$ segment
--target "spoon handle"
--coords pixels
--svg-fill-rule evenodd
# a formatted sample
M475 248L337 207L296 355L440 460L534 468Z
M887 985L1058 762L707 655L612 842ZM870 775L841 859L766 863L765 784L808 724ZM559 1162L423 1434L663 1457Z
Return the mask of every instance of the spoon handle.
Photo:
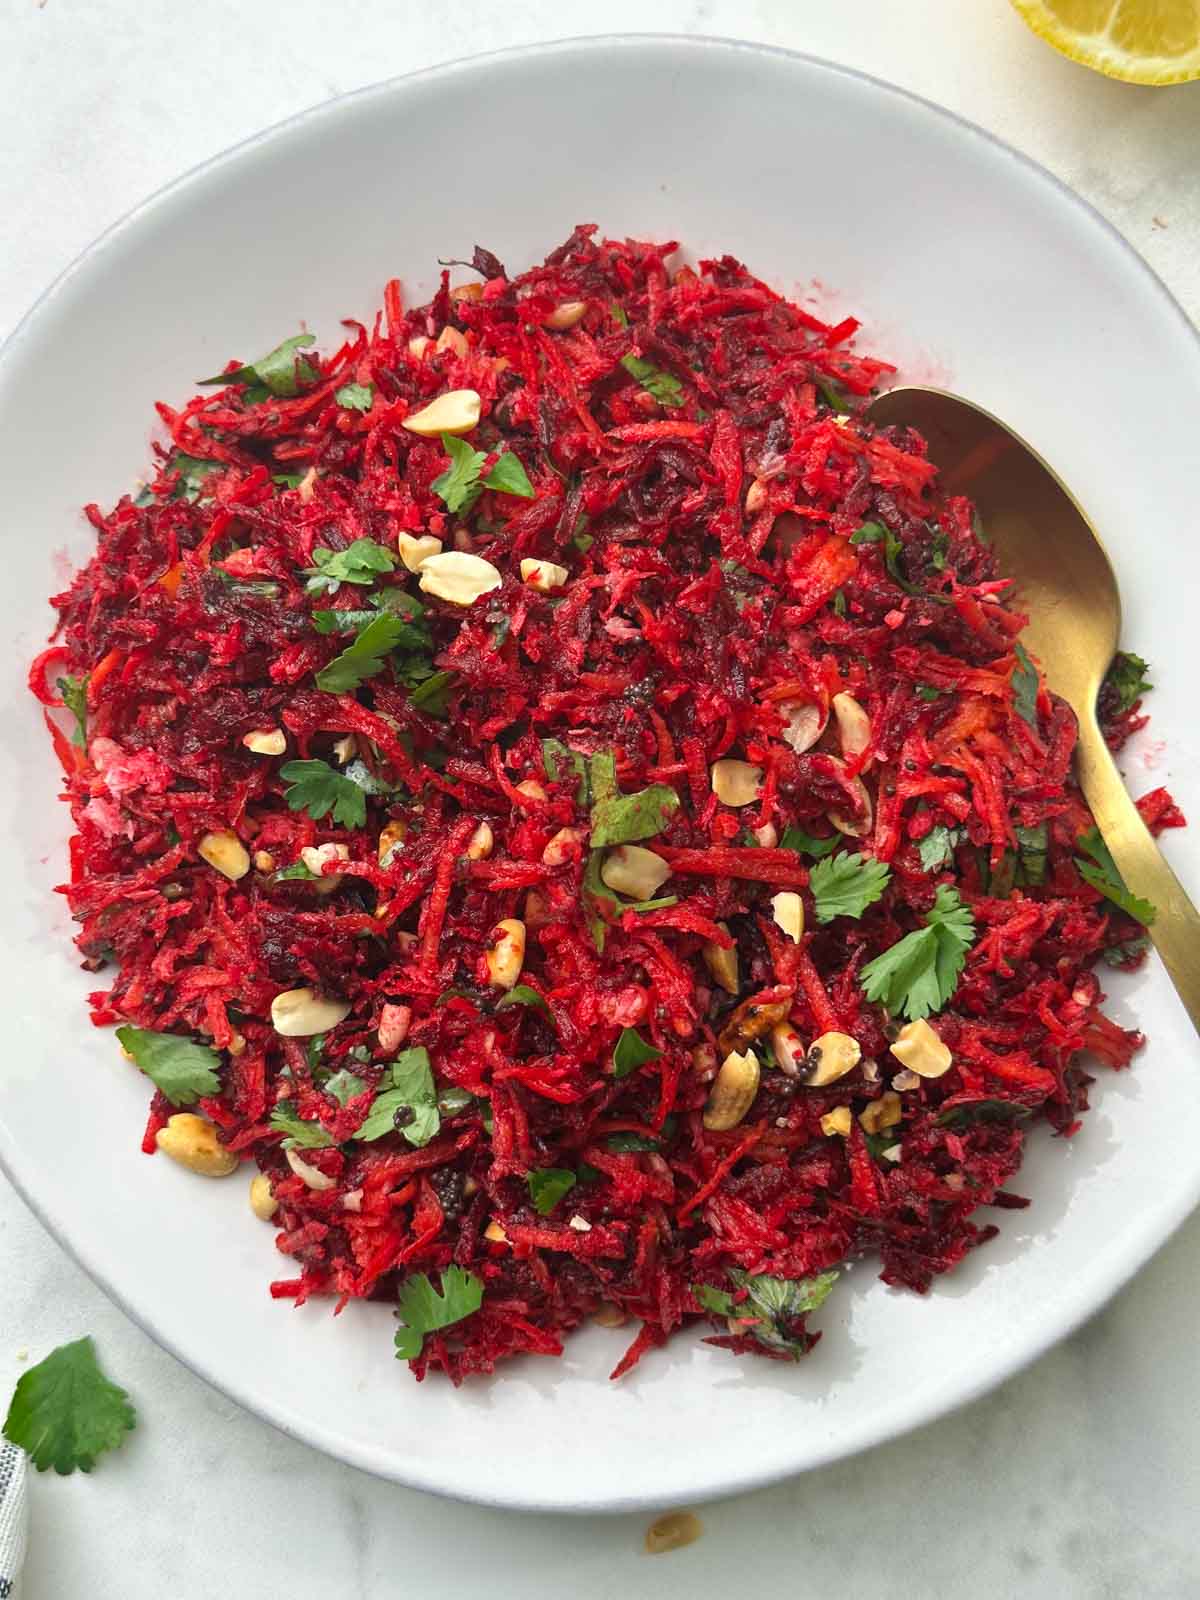
M1079 737L1076 754L1078 780L1100 832L1129 890L1156 906L1157 916L1147 931L1195 1027L1200 1033L1200 914L1167 863L1126 788L1093 714L1079 718Z

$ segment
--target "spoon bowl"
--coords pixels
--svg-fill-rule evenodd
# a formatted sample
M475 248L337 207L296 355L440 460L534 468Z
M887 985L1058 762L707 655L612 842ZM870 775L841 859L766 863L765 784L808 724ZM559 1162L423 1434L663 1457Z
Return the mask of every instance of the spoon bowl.
M1122 619L1116 574L1100 539L1078 502L1037 452L996 417L960 397L934 389L907 387L890 391L873 401L866 414L877 425L911 426L925 437L944 492L969 497L977 508L985 538L995 551L1003 573L1014 580L1016 604L1030 617L1022 642L1035 658L1049 689L1070 704L1078 723L1075 773L1101 834L1129 890L1157 908L1147 930L1195 1027L1200 1031L1200 916L1167 864L1126 789L1102 735L1096 715L1097 696L1117 648Z

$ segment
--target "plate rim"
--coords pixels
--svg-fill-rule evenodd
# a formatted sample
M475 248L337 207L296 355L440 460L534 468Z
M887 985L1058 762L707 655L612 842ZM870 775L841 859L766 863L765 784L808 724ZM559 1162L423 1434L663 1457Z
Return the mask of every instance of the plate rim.
M136 1326L198 1378L280 1432L359 1470L406 1487L489 1508L544 1514L620 1514L725 1498L767 1486L850 1457L951 1415L1025 1369L1102 1309L1165 1244L1200 1203L1200 1165L1178 1197L1152 1221L1149 1243L1131 1240L1120 1249L1103 1282L1078 1293L1049 1330L1035 1334L1010 1357L990 1364L981 1376L960 1381L931 1413L927 1402L911 1401L882 1426L860 1428L848 1447L832 1442L816 1448L802 1465L772 1465L731 1474L728 1468L689 1493L605 1494L584 1499L557 1499L449 1486L415 1462L400 1464L379 1450L293 1414L237 1381L209 1370L202 1355L185 1355L173 1338L156 1328L152 1313L137 1311L109 1273L58 1219L51 1192L36 1196L18 1174L0 1121L0 1171L61 1248ZM915 91L875 75L810 52L722 35L654 31L574 35L461 56L377 81L315 103L245 137L160 185L110 224L73 256L24 311L0 346L0 381L28 338L37 333L69 282L160 206L207 175L300 127L340 113L356 102L388 98L430 80L445 79L484 65L618 48L633 51L655 47L696 52L733 52L803 65L912 105L996 150L1054 189L1060 201L1097 223L1180 326L1200 360L1200 332L1164 280L1113 222L1047 167L984 127Z

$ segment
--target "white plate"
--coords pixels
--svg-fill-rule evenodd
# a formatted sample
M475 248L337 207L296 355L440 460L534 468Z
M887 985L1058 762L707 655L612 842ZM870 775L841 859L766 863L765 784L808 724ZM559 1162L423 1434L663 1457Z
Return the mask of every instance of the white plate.
M780 287L808 292L817 277L867 321L863 344L960 389L1013 423L1061 470L1109 539L1128 605L1128 639L1155 663L1155 744L1128 763L1137 792L1166 780L1187 809L1200 813L1195 721L1195 431L1200 409L1200 347L1178 308L1124 241L1049 176L973 128L892 88L802 57L729 43L642 37L557 45L450 66L339 101L274 130L191 175L111 231L57 283L12 339L0 364L0 483L4 495L5 675L12 692L0 718L6 760L4 929L9 973L0 1074L0 1159L49 1227L162 1344L249 1409L344 1460L415 1486L512 1507L602 1511L688 1501L769 1481L852 1452L937 1416L999 1381L1092 1313L1170 1233L1200 1197L1200 1143L1194 1131L1198 1042L1157 966L1121 988L1114 1009L1153 1038L1131 1074L1100 1074L1094 1113L1070 1144L1039 1134L1016 1188L1035 1197L1027 1213L995 1213L1003 1234L925 1299L884 1289L867 1265L851 1273L816 1319L826 1337L799 1367L730 1358L684 1333L615 1387L605 1380L627 1334L589 1329L559 1362L524 1360L491 1382L414 1384L392 1358L388 1309L271 1303L265 1284L283 1265L238 1182L209 1184L138 1152L147 1089L85 1020L84 992L105 982L79 973L60 896L66 820L36 709L16 686L48 626L44 597L91 546L78 506L115 498L145 467L154 399L181 400L195 376L270 346L304 320L328 338L342 315L371 316L386 277L399 273L413 299L431 291L437 256L464 256L477 240L524 268L588 218L610 232L681 239L699 253L730 251ZM1200 889L1198 846L1185 834L1171 845L1185 880Z

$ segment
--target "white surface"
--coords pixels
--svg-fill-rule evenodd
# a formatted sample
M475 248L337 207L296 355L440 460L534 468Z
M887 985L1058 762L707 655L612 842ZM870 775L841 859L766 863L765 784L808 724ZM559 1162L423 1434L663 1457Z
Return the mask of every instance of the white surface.
M1198 1248L1193 1224L1107 1317L995 1399L912 1440L710 1514L710 1537L694 1552L657 1563L653 1582L727 1589L737 1574L786 1575L799 1593L837 1582L859 1595L889 1592L900 1550L906 1580L919 1591L970 1567L975 1593L1185 1594L1200 1581L1186 1524L1197 1481L1180 1398L1195 1394L1196 1365L1173 1334L1190 1326L1185 1285ZM38 1282L38 1253L15 1248L3 1271L14 1325L7 1357L94 1329L116 1373L137 1390L147 1425L139 1440L91 1482L36 1485L42 1536L35 1539L28 1591L38 1597L104 1592L156 1593L177 1519L190 1518L189 1550L222 1552L175 1588L183 1596L205 1592L217 1572L235 1592L252 1572L282 1579L289 1550L310 1579L359 1573L355 1593L392 1593L389 1575L404 1567L406 1587L430 1587L438 1570L460 1572L464 1591L490 1583L507 1551L511 1593L554 1593L569 1561L576 1589L598 1595L651 1581L632 1561L634 1526L519 1520L434 1504L339 1469L244 1418L213 1426L231 1410L148 1345L84 1287L46 1296ZM236 46L215 5L187 32L164 12L93 6L86 11L48 8L7 18L0 34L0 88L15 130L3 175L9 219L26 219L0 280L0 315L8 321L74 248L164 176L322 94L430 60L497 43L496 13L464 7L432 24L388 22L381 8L298 6L240 11ZM1196 308L1183 268L1200 228L1182 209L1182 173L1194 158L1199 90L1150 95L1093 80L1041 51L999 4L974 6L969 35L938 44L920 21L962 15L959 6L859 6L854 19L826 9L783 26L784 8L761 8L751 33L842 57L959 106L1091 190ZM607 6L604 26L695 26L732 33L739 20L714 6L697 15L664 5L650 18ZM564 8L519 7L525 38L587 27L593 19ZM919 1525L930 1488L956 1528L922 1557L904 1530ZM253 1537L235 1532L248 1489L255 1508ZM14 1201L9 1232L36 1235ZM59 1257L47 1243L39 1251L46 1272Z

